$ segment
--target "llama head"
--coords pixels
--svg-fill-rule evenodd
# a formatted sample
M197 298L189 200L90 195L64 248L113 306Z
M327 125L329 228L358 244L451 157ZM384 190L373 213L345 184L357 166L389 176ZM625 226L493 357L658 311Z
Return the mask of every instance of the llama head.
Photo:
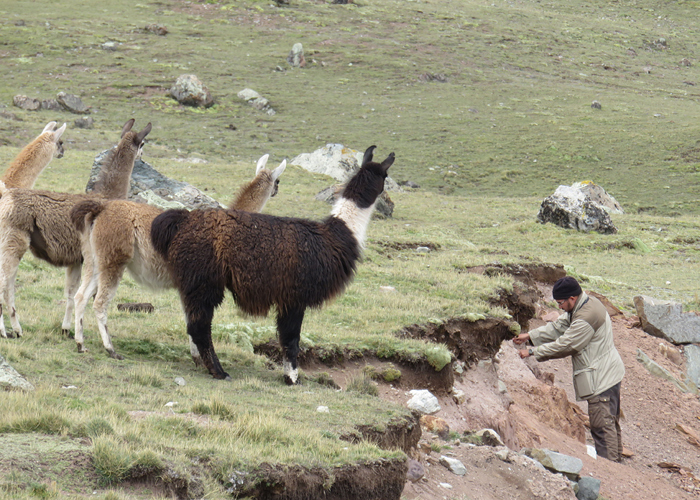
M143 147L145 143L145 137L150 133L152 126L150 122L144 127L144 129L137 133L131 130L135 122L135 119L129 119L124 126L122 131L120 145L124 145L128 147L136 147L136 159L141 158ZM129 138L126 134L130 134Z
M355 203L360 209L369 208L375 203L377 198L382 192L389 167L394 163L395 157L393 152L383 161L379 163L373 161L373 154L376 146L372 145L365 152L360 170L353 176L347 184L343 192L342 197Z
M66 129L67 125L65 122L60 128L57 128L57 122L53 121L47 124L42 132L42 135L47 134L48 139L54 142L55 146L55 152L54 154L56 158L62 158L64 154L63 141L62 143L61 138Z
M344 221L355 237L360 247L363 247L367 227L377 199L382 192L389 167L393 164L395 157L393 152L381 163L372 161L373 153L376 146L371 146L365 153L361 168L350 180L334 206L331 214Z
M284 171L286 167L286 160L283 160L281 164L274 170L270 172L270 180L272 183L272 191L269 195L269 197L273 197L278 193L279 178ZM264 169L269 158L269 154L266 154L259 159L257 163L256 170L256 177L260 176L260 171Z

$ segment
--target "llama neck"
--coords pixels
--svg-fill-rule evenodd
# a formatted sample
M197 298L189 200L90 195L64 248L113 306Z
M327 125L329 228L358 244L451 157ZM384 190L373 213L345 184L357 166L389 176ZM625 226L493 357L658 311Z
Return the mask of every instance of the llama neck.
M235 199L228 207L232 209L258 213L262 211L273 190L274 182L269 172L263 170L247 185L242 187Z
M136 155L134 151L129 149L125 151L118 148L114 153L112 157L108 159L101 172L94 186L94 192L98 193L109 199L122 199L127 197L130 189L130 180L134 165Z
M331 215L343 221L352 232L361 248L364 246L366 231L373 212L376 202L366 208L359 208L356 203L344 197L340 197L336 202L332 210Z
M8 168L2 178L7 188L17 188L32 189L38 177L53 158L55 150L53 139L43 134L36 139L22 150Z

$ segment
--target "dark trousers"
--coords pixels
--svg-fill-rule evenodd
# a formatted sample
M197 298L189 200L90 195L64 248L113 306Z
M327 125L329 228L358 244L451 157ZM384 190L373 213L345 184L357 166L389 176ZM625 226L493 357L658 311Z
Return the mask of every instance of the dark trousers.
M622 458L622 447L621 430L619 422L620 418L620 391L621 383L619 383L600 394L588 400L588 411L592 436L594 440L597 455L612 461L620 462Z

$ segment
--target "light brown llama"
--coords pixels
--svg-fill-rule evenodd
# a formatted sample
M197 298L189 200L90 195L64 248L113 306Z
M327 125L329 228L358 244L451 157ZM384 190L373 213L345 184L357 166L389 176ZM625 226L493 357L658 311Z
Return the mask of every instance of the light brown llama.
M71 212L71 219L81 234L84 262L82 282L75 296L75 336L78 352L85 352L83 322L85 308L90 297L95 296L93 306L104 347L112 358L123 359L114 349L107 329L107 309L114 296L126 268L136 281L153 289L166 289L174 286L165 261L153 248L150 239L151 221L163 211L147 204L123 200L102 201L91 200L77 204ZM261 212L269 198L276 195L280 177L286 166L286 160L273 171L264 168L268 158L266 154L257 163L255 178L241 188L229 208L253 212Z
M61 158L64 153L61 137L67 128L65 123L60 128L56 128L57 123L53 121L47 124L40 135L22 149L6 170L0 179L0 183L7 188L17 188L32 189L39 176L48 165L54 157Z
M57 193L42 190L8 189L0 185L0 336L7 337L2 312L2 305L8 308L13 332L20 338L22 331L15 306L15 283L19 262L28 249L37 257L55 266L66 267L66 310L62 325L63 334L68 334L73 316L74 296L79 284L82 260L80 236L70 219L70 211L77 202L92 199L106 199L101 193L79 194ZM119 144L110 154L97 180L108 178L110 183L102 184L104 190L113 196L126 197L135 160L140 157L145 138L152 128L150 123L140 132L131 131L135 120L131 119L124 126ZM120 186L123 191L117 192L114 186Z

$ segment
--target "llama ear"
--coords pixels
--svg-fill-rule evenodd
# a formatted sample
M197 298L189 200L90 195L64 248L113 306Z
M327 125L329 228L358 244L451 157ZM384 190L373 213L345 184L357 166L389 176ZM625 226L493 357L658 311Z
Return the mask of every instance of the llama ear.
M50 121L45 127L42 132L42 134L48 132L50 132L54 131L57 124L58 123L54 121Z
M133 119L128 120L125 124L122 131L121 135L122 139L126 133L130 131L133 126L135 122L135 119L131 118Z
M380 167L385 174L394 162L395 160L395 156L393 152L381 163Z
M256 170L256 176L265 167L269 157L269 154L266 154L260 158L257 163Z
M54 133L54 142L58 143L67 126L67 123L64 123L62 127L58 128Z
M149 122L143 130L137 134L135 142L140 145L144 141L145 137L149 134L152 129L152 126L150 122Z
M273 181L276 181L281 175L284 171L286 167L286 160L283 160L281 164L272 172L272 175Z
M376 149L376 145L373 145L368 148L365 152L363 158L362 165L360 166L363 166L372 161L372 160L374 149Z

